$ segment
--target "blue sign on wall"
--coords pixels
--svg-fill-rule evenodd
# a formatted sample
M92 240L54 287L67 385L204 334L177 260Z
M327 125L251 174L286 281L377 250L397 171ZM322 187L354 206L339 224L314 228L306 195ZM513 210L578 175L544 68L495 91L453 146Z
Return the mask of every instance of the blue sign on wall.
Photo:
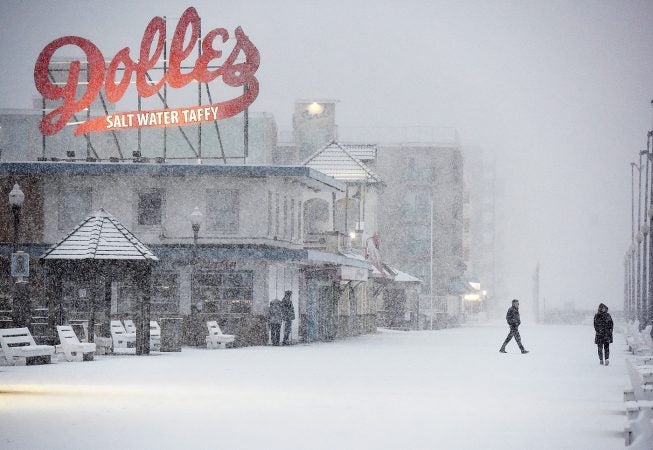
M29 277L29 254L21 251L19 251L11 254L11 276L18 277Z

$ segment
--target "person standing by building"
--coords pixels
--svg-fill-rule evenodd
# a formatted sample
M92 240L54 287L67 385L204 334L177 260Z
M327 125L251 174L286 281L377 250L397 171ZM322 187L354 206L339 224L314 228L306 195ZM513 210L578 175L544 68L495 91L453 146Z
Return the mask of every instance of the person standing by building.
M283 338L282 345L290 345L290 335L292 324L292 322L295 318L295 313L293 304L291 300L292 291L288 290L285 293L281 303L282 318L284 327Z
M269 316L270 330L272 345L278 346L280 342L280 334L282 319L282 313L281 302L277 299L275 299L270 302L269 309Z
M601 365L609 365L609 344L613 342L613 321L610 314L608 312L608 308L605 304L600 303L598 310L594 317L594 328L596 333L595 338L595 343L598 347L598 354Z
M509 333L500 349L500 353L506 353L505 347L513 337L514 337L520 349L522 354L530 352L524 348L522 344L520 334L518 328L520 324L519 303L518 299L512 299L512 306L508 310L506 315L506 319L510 329Z

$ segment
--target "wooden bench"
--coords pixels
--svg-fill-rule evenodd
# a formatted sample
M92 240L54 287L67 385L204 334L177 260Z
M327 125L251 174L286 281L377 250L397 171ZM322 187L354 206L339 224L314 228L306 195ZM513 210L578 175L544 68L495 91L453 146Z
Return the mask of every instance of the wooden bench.
M217 322L218 321L208 321L207 324L209 334L206 338L206 343L208 349L226 348L226 344L234 342L236 336L227 334L223 334Z
M27 328L11 328L7 329L0 329L0 346L2 349L4 357L8 364L13 365L25 365L29 362L42 360L46 363L51 363L51 357L55 352L55 347L48 345L37 345L34 340L30 332Z
M135 333L127 333L121 321L119 320L111 320L110 328L113 344L113 353L132 354L136 353L135 343L136 341L136 337Z
M66 360L70 362L75 361L89 361L93 360L96 349L96 343L80 342L71 325L56 326L60 342L60 344L55 347L56 353L63 353Z
M157 321L150 321L150 350L155 351L160 351L161 347L161 329Z

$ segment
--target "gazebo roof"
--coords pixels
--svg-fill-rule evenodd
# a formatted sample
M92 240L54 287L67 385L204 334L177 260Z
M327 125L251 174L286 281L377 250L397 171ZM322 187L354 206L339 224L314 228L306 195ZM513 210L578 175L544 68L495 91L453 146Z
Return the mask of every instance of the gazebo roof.
M371 160L375 157L376 150L376 146L364 146L362 145L350 146L333 141L317 151L303 162L304 165L328 175L340 181L349 182L384 183L380 177L371 170L361 159Z
M85 259L100 260L127 260L158 261L158 259L151 251L114 217L103 209L100 210L86 218L64 238L45 252L41 258L47 260L81 260Z

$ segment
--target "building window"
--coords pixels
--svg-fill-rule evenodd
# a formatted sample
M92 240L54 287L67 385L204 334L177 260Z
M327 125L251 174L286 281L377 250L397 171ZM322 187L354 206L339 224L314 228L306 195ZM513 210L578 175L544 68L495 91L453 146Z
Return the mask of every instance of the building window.
M415 169L416 167L414 158L406 158L405 162L404 171L404 180L410 180L414 179L415 173Z
M220 271L218 272L201 272L193 275L192 290L193 302L201 301L203 305L202 311L205 313L218 314L228 314L251 313L253 300L253 271Z
M322 233L328 230L330 226L329 221L329 203L325 200L317 198L306 200L303 205L305 217L304 221L305 233L310 234Z
M290 225L291 223L290 232L290 241L294 240L295 230L295 200L291 198L290 205Z
M207 230L223 234L234 234L238 233L239 225L239 190L207 190Z
M163 316L175 314L179 314L179 276L177 272L173 271L154 271L152 274L152 285L150 297L150 306L153 319ZM130 280L118 282L117 314L136 315L137 311L139 295L142 295L135 283Z
M136 286L128 281L122 281L118 283L116 313L120 315L134 315L137 313L138 297L138 290Z
M59 201L58 220L58 229L68 231L77 225L91 213L91 208L92 192L90 188L84 189L67 189L62 191Z
M287 239L288 227L287 228L288 216L288 200L286 196L284 196L283 209L283 239Z
M138 193L137 217L139 226L160 226L162 218L162 210L163 198L161 190L154 190L152 191Z
M90 305L90 299L93 294L93 286L86 283L82 283L70 280L63 280L62 285L63 297L62 302L69 320L88 319L91 310Z
M298 223L297 228L298 238L300 241L303 237L302 232L302 210L303 212L302 205L302 201L298 201L298 210L297 219Z
M273 207L272 203L273 199L271 191L268 191L267 199L268 215L267 235L270 236L272 235L272 231L273 211Z
M276 192L275 213L275 237L279 236L280 213L280 194Z
M152 317L158 317L159 315L174 314L179 314L179 276L177 272L170 271L152 272L152 290L150 304Z

